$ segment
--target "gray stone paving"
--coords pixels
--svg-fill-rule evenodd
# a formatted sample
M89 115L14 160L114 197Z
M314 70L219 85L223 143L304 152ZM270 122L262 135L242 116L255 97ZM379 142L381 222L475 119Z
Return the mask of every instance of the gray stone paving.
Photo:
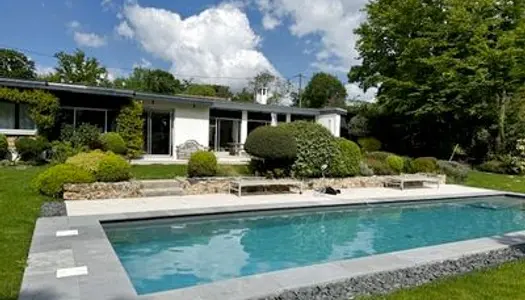
M423 283L443 275L455 274L521 257L521 248L509 250L509 246L525 244L525 231L508 234L504 236L485 238L365 257L261 274L153 294L138 296L104 232L100 221L195 215L207 213L222 213L276 208L274 203L248 205L131 213L120 214L41 218L37 220L19 299L83 299L178 299L183 300L240 299L336 299L362 293L385 292L397 288ZM69 268L87 266L89 274L56 279L57 268ZM312 201L305 201L286 206L296 208L325 206L329 204ZM56 237L56 230L74 230L79 232L78 236ZM415 280L404 280L402 276L407 276ZM421 199L401 199L399 200L417 201ZM356 291L353 286L363 287ZM277 204L280 209L285 205ZM379 198L373 203L380 203ZM395 201L391 197L388 202ZM447 195L453 197L460 195Z

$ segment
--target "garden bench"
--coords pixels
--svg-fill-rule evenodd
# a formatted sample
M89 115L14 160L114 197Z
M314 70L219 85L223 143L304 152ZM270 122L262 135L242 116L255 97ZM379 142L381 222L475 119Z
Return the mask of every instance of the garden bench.
M385 182L385 186L399 186L401 190L404 190L406 182L407 183L418 183L421 187L424 183L428 183L437 184L437 188L441 187L440 186L440 179L436 177L424 175L419 175L415 174L417 175L406 175L392 176L387 178Z
M302 181L295 180L291 179L240 179L238 180L234 180L230 182L229 190L231 194L232 190L240 197L242 194L242 188L249 187L258 187L279 186L286 186L290 187L294 186L299 188L299 193L302 194L302 185L303 185Z

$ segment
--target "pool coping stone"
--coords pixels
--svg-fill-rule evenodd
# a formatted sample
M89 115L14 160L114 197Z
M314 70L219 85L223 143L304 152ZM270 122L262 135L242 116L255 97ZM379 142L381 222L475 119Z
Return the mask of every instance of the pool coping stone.
M429 264L502 249L517 245L525 244L525 230L502 235L449 243L388 253L276 271L220 281L190 287L144 295L138 295L105 234L101 222L112 222L147 219L248 212L266 210L313 208L341 206L363 206L370 204L398 203L471 197L496 196L510 196L525 198L525 194L484 190L478 192L407 197L377 197L367 199L363 202L341 199L287 203L273 203L141 212L105 215L95 215L41 218L37 220L28 258L28 265L25 270L19 299L115 299L161 300L165 299L196 300L208 300L217 299L242 300L276 296L286 291L312 286L337 282L360 276ZM89 274L56 279L56 269L78 267L87 266ZM57 237L56 232L63 230L78 230L79 235Z

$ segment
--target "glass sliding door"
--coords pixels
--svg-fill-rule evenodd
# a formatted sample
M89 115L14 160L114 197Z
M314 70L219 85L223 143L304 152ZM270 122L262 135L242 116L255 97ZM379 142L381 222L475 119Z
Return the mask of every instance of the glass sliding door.
M150 111L145 113L145 124L144 128L145 152L151 155L171 155L172 133L172 112L164 112Z

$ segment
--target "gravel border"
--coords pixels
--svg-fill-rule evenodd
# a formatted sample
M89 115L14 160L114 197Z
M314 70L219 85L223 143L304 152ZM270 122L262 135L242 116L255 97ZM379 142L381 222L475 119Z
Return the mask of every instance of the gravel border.
M51 202L44 202L41 207L40 210L40 217L50 217L67 216L67 212L65 203L62 201L55 201Z
M275 296L260 298L266 300L289 300L293 299L320 300L343 300L353 299L357 296L368 295L386 294L397 290L417 286L450 276L457 275L473 271L497 266L503 263L525 258L525 245L520 245L499 250L481 254L477 254L463 257L456 260L451 260L419 266L412 268L398 270L357 277L340 282L314 286L287 291Z

